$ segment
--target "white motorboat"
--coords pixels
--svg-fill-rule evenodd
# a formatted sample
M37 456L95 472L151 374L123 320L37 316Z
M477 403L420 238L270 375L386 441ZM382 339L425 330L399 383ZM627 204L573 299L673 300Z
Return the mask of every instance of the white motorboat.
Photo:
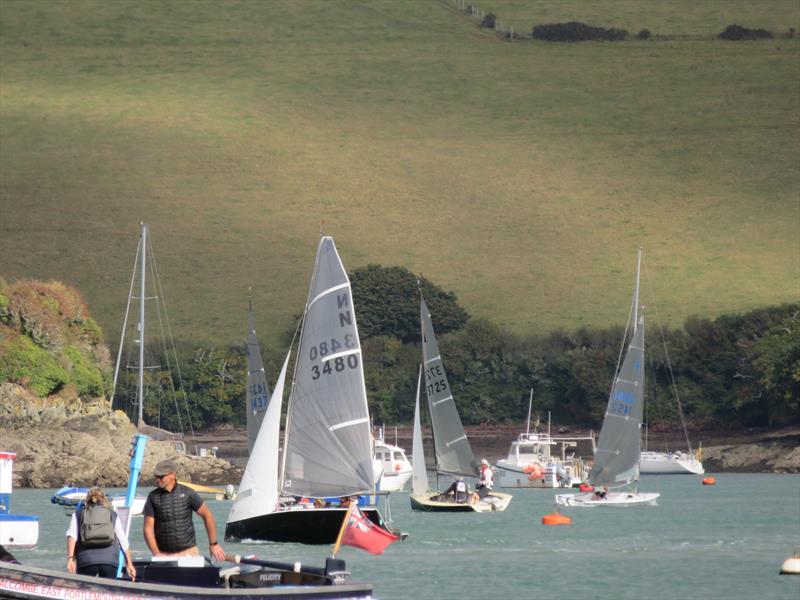
M588 467L581 457L567 451L575 447L579 442L590 440L594 449L594 440L593 436L569 437L552 437L546 433L522 433L512 442L507 458L496 461L498 485L503 488L537 488L548 489L576 487L587 480Z
M13 452L0 451L0 546L19 547L32 547L37 544L39 533L39 521L38 516L13 514L10 511L10 507L13 488L13 462L17 454Z
M525 433L520 433L512 443L507 458L496 461L498 486L504 488L536 488L549 489L569 487L576 487L587 480L588 469L581 457L574 452L580 442L590 442L592 456L595 450L594 436L556 437L551 436L549 420L547 433L536 431L538 420L533 433L530 432L530 424L533 390L531 390L528 415L528 425Z
M636 281L632 304L624 339L632 327L631 339L621 365L617 368L595 454L594 462L589 475L589 482L596 487L595 491L576 494L561 494L555 496L556 505L567 507L583 507L606 506L620 507L655 504L660 493L638 493L640 455L642 439L641 432L644 403L644 342L644 315L638 316L641 250L637 256Z
M380 427L375 443L375 459L381 466L382 475L378 478L376 487L378 491L392 492L401 491L412 476L412 466L403 449L396 445L392 445L385 441L384 428Z
M691 474L700 475L705 473L702 463L697 456L684 452L674 452L670 453L650 451L642 451L640 461L640 473L645 474Z

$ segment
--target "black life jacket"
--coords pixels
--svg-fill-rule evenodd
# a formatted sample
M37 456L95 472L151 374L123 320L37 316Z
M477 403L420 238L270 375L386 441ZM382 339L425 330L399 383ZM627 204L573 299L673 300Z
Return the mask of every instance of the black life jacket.
M196 539L192 516L191 498L192 490L180 484L176 484L171 493L158 487L149 494L149 501L154 511L156 543L161 551L171 553L183 551L196 545Z
M120 546L118 541L115 536L113 543L105 547L86 547L81 543L80 534L83 517L84 508L80 508L76 513L78 529L78 538L75 550L76 564L78 569L91 565L118 565ZM115 511L111 511L112 526L116 526L117 515Z

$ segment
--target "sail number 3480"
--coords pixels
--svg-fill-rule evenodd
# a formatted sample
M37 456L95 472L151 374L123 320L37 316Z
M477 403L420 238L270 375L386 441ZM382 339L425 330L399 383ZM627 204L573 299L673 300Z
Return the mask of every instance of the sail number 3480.
M323 374L327 375L336 372L343 372L346 368L355 369L358 367L358 356L355 354L351 354L345 357L341 356L331 360L325 361L321 368L319 365L311 365L312 379L314 380L318 379Z

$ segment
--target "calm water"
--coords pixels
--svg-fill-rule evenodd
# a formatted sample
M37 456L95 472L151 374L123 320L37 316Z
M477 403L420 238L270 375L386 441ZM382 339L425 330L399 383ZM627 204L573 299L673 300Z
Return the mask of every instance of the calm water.
M800 599L800 576L778 576L781 564L800 544L800 475L718 475L716 487L702 487L700 479L690 476L645 477L642 491L661 491L659 506L623 509L572 509L573 525L553 528L541 525L541 516L552 511L552 490L518 490L507 512L491 514L426 514L411 511L406 493L392 494L391 510L395 525L410 534L408 540L394 544L380 557L346 546L340 553L356 580L373 582L377 599L554 598L741 599ZM53 490L17 490L12 498L12 511L40 515L40 545L32 550L14 552L22 562L58 569L64 569L66 518L62 509L48 502ZM329 547L266 543L248 545L224 544L228 553L252 553L273 559L322 564ZM134 520L131 538L135 555L146 556L140 518ZM210 501L221 536L230 503ZM206 541L201 521L196 524L199 540Z

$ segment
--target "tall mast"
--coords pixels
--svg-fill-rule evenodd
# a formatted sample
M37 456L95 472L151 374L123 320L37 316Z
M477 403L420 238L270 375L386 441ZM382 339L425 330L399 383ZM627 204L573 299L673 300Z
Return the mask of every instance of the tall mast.
M141 241L140 286L140 301L139 322L138 326L139 334L139 356L137 394L138 412L137 426L143 425L144 379L144 352L145 330L145 305L146 283L147 226L147 225L141 222Z
M640 277L641 257L642 253L641 249L637 249L637 258L636 279L634 296L633 317L633 332L636 332L638 325L638 311L639 299Z
M526 436L529 435L530 431L530 422L532 405L533 389L534 388L531 388L529 402L529 408L528 412L527 421Z

